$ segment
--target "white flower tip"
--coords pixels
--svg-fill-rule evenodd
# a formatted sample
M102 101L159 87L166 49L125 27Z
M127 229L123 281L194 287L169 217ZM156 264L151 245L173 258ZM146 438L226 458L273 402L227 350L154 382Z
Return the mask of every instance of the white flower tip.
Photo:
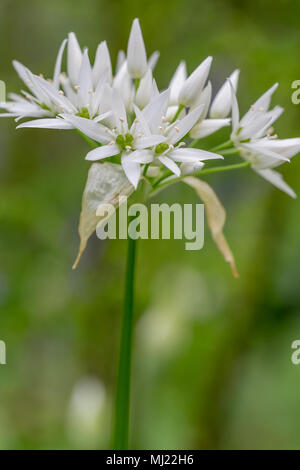
M136 18L133 22L129 38L127 52L127 61L128 71L132 78L142 78L147 71L148 66L146 52L143 38L142 33L140 26L139 20Z

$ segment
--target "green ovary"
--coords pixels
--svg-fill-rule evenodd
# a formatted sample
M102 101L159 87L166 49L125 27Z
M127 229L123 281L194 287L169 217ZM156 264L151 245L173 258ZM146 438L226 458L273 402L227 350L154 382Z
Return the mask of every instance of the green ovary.
M127 133L124 135L121 134L117 136L116 141L117 145L119 146L121 150L126 150L129 148L127 147L132 147L134 139L132 135L128 133Z
M157 154L161 154L167 150L168 150L169 146L167 143L162 143L158 144L155 148L155 153Z

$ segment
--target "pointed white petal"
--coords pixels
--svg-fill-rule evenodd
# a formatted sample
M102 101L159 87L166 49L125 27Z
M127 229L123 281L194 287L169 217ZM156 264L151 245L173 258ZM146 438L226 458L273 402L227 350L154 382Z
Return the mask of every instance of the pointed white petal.
M153 135L149 136L138 138L135 139L135 143L134 145L136 149L143 149L155 146L161 143L166 141L166 137L165 137L161 135Z
M56 61L54 72L53 80L53 84L54 88L59 89L60 79L61 68L62 60L63 55L65 47L67 43L67 39L65 39L62 43L59 50Z
M48 100L50 102L49 107L51 107L52 102L63 112L76 112L77 110L73 104L68 99L68 98L58 93L58 91L54 89L53 85L39 76L33 76L35 89L38 87L40 91L44 94L46 101Z
M132 78L142 78L145 74L147 70L147 59L145 47L143 38L138 18L133 21L128 43L127 58L128 72Z
M154 69L159 59L160 55L159 51L154 51L151 55L148 60L148 67L152 70Z
M174 161L183 162L192 162L201 160L222 159L224 158L221 155L200 149L192 148L176 148L169 153L169 154Z
M254 137L257 138L259 138L264 137L271 125L280 117L284 110L283 108L279 106L275 106L272 110L264 114L270 118L267 125L258 132L256 133Z
M56 129L74 129L74 126L66 121L62 119L58 118L50 118L48 119L38 119L30 121L25 122L19 125L18 125L16 129L25 128L35 128Z
M163 155L159 157L160 162L164 165L177 176L180 176L181 172L180 168L178 166L172 159L165 155Z
M153 91L153 81L152 72L150 68L149 68L147 72L143 78L141 79L137 92L136 91L135 103L142 109L148 104L151 98Z
M86 160L93 161L94 161L109 157L116 155L120 153L120 149L119 148L116 144L112 145L108 144L97 148L90 151L86 156Z
M79 104L80 107L89 109L90 104L93 90L92 71L90 62L87 49L85 49L83 54L81 66L79 76L79 88L78 92Z
M187 74L186 69L186 65L184 61L182 61L178 66L170 82L169 88L170 90L169 105L178 105L179 95L182 87L185 82Z
M259 142L260 148L265 148L273 151L277 153L286 158L290 158L296 155L300 152L300 138L292 138L288 139L261 139Z
M210 118L225 118L229 115L231 108L232 101L230 85L227 79L216 95L212 103L210 111ZM230 75L229 79L232 84L235 94L237 90L237 88L239 75L240 71L236 70Z
M190 133L190 137L197 139L205 137L212 134L213 133L226 126L230 126L231 119L229 118L225 118L227 119L206 119L202 121L198 124L196 124Z
M126 56L124 51L122 50L121 49L118 53L117 57L116 68L116 75L126 60Z
M94 140L103 144L109 143L112 139L110 132L105 126L92 120L83 118L78 116L74 116L69 114L62 114L61 116L68 122L81 132L88 136L90 138Z
M201 114L201 120L205 118L206 118L210 104L212 92L212 88L210 80L199 96L195 105L193 108L202 104L204 105L203 110Z
M151 100L147 106L143 110L143 114L145 118L148 123L151 130L154 133L158 132L158 128L162 123L162 117L165 116L167 110L169 97L169 89L156 96L153 96Z
M112 108L115 118L116 127L117 127L119 133L122 134L128 132L128 127L126 111L123 100L122 99L120 94L117 90L113 90L112 97Z
M279 165L286 161L289 161L289 159L270 149L264 147L260 145L260 140L255 143L240 144L242 149L246 149L251 157L252 167L256 169L262 169L271 168Z
M106 69L108 72L108 77L107 77L110 84L112 81L112 68L110 56L106 41L102 41L99 45L96 52L95 62L93 68L93 83L94 87L96 87L99 79Z
M199 119L204 108L204 105L201 105L196 108L188 113L184 118L175 122L174 125L168 135L168 140L171 144L175 144L183 138L190 130L196 123Z
M123 153L121 159L121 163L124 171L128 179L132 185L136 188L137 188L138 184L141 174L141 170L140 163L133 161L130 159L130 155Z
M118 90L123 101L126 109L131 112L131 107L134 95L134 88L131 77L129 75L127 69L127 61L125 61L115 77L113 84L114 89Z
M179 102L180 104L188 107L194 104L202 90L207 79L211 65L212 61L212 57L207 57L194 71L187 79L183 85L180 92L179 97Z
M244 127L242 129L239 134L239 138L240 140L244 140L255 137L255 135L261 133L262 130L266 130L270 125L271 119L268 115L267 113L262 113L258 115L256 119L251 122L251 123Z
M137 106L133 104L133 109L135 113L136 117L136 118L130 130L132 134L136 134L140 133L144 136L151 136L151 132L148 124L143 114Z
M81 66L82 58L82 52L77 39L76 35L72 32L68 36L68 48L67 65L67 69L68 75L73 85L78 85L79 79L79 75Z
M232 103L231 102L232 116L232 133L234 136L237 132L239 128L240 123L239 122L239 109L235 91L233 85L229 79L228 78L228 82L230 86L231 93L231 97Z
M276 187L284 192L293 198L296 198L297 196L295 192L293 190L283 179L282 175L279 173L273 170L269 169L265 169L263 170L256 170L257 173Z
M245 114L241 120L240 125L244 126L248 124L249 120L251 120L257 111L258 112L267 111L270 105L270 103L272 95L277 88L278 87L278 83L276 83L268 90L254 103L246 114Z
M151 151L147 150L135 150L128 155L128 159L129 157L131 161L137 162L142 164L149 163L153 161L153 154Z

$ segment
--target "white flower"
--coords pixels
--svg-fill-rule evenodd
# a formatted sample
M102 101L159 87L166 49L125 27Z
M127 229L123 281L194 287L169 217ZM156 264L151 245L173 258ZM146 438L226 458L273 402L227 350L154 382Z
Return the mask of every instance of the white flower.
M199 98L198 105L203 104L204 108L200 118L196 124L190 132L190 137L194 139L199 139L208 136L222 128L230 125L231 120L229 118L219 119L215 119L207 118L208 110L210 105L212 90L210 81L202 92Z
M226 118L229 114L231 110L231 106L232 102L230 82L232 83L233 88L236 94L238 84L238 80L240 71L236 69L229 77L230 83L227 79L219 90L216 95L211 105L210 112L210 118L217 119L222 118Z
M159 144L151 150L155 164L162 164L178 177L181 173L181 168L178 164L184 164L183 169L185 175L188 170L193 171L197 168L200 169L203 165L199 163L209 159L224 158L214 153L195 148L184 148L185 144L182 140L199 119L204 108L204 103L192 110L182 118L178 119L171 124L165 119L165 112L167 108L169 99L169 92L167 91L153 98L143 111L145 117L152 132L159 132L165 137L165 141ZM189 164L188 168L185 164Z
M178 100L179 104L183 106L189 107L193 105L199 96L204 86L208 76L212 61L212 57L207 57L194 71L185 81L181 87Z
M275 106L271 111L269 108L272 95L279 84L274 85L268 90L253 104L248 112L247 112L240 121L238 104L232 84L229 82L231 87L232 99L232 131L231 138L234 144L240 151L241 157L250 162L253 169L264 178L283 191L293 197L296 196L293 190L285 183L280 174L272 170L300 152L300 138L282 139L277 139L276 135L271 135L273 130L270 126L274 123L277 118L282 114L283 110L280 106Z
M114 90L112 96L112 113L114 121L114 127L110 129L99 122L82 118L77 116L67 115L61 115L64 119L89 137L103 145L92 150L87 154L86 159L92 161L99 160L121 154L121 164L128 179L136 189L140 178L141 172L140 166L149 163L153 160L152 153L147 149L160 144L166 140L165 136L152 133L144 117L138 108L134 104L133 106L136 118L129 129L125 105L118 91Z
M80 71L82 60L82 52L75 33L71 32L68 36L68 44L67 67L67 72L71 82L74 86L78 85Z
M133 21L133 22L129 38L128 45L127 53L128 71L131 77L135 79L141 78L146 74L148 66L146 52L143 38L138 18Z

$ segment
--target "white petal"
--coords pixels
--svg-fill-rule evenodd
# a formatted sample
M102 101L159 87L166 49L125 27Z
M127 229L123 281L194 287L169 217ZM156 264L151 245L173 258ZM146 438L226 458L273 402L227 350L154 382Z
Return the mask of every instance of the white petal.
M133 21L128 43L127 55L127 59L128 71L132 78L142 78L145 74L147 70L147 59L145 47L143 38L138 18Z
M24 66L24 65L19 62L15 60L13 61L13 65L17 73L23 82L28 86L28 79L29 79L27 71L29 70Z
M96 52L95 62L93 68L93 83L95 88L96 86L98 81L105 70L108 70L108 79L110 84L112 81L112 68L110 56L106 41L102 41L99 45Z
M288 158L283 156L278 153L271 150L260 145L260 141L253 143L241 144L241 148L247 150L251 155L256 158L251 158L252 167L256 169L264 169L273 167L278 166L284 162L289 160Z
M147 106L143 110L143 114L145 118L148 123L150 128L153 133L157 132L159 127L162 123L162 117L165 116L167 110L169 97L169 89L156 96L153 96L151 100Z
M204 119L207 115L210 104L212 92L212 88L210 80L207 85L204 89L199 96L198 100L197 98L196 106L200 106L202 103L204 106L203 111L201 114L201 119Z
M239 109L235 91L233 86L230 80L228 78L228 82L230 86L232 103L231 102L232 116L232 133L235 134L236 134L239 128L240 123L239 122Z
M108 144L110 145L105 145L92 150L86 155L86 160L93 161L94 161L109 157L116 155L120 153L120 149L119 148L116 144L112 145Z
M225 118L229 115L231 108L232 101L230 85L227 79L216 95L212 103L210 111L210 118ZM237 88L239 75L240 71L236 70L230 75L229 79L232 84L233 88L236 94Z
M283 179L282 175L279 173L273 170L269 169L265 169L263 170L256 170L257 173L276 187L284 192L293 198L296 198L297 196L295 192L293 190Z
M118 53L117 57L116 70L116 74L119 71L126 60L126 56L124 51L122 50L121 49Z
M130 132L136 134L141 133L145 136L151 136L151 132L148 124L143 114L136 105L133 105L133 109L135 113L136 117L136 118L132 126Z
M53 85L58 91L59 87L60 78L62 59L64 51L67 41L67 39L65 39L62 43L59 50L56 61L53 79Z
M260 140L260 148L265 148L271 150L277 153L286 158L290 158L296 155L300 152L300 138L292 138L288 139L266 139Z
M128 179L135 188L137 188L141 173L140 163L133 161L130 159L130 155L124 154L122 154L121 161L123 169Z
M263 113L259 115L258 115L256 119L251 122L251 123L244 127L243 127L238 136L240 140L246 140L246 139L255 137L255 135L259 133L263 130L266 130L270 125L271 119L268 115L267 113Z
M148 69L147 73L145 75L141 80L138 89L136 93L135 102L138 106L142 109L148 104L151 98L153 91L153 80L152 73L151 69Z
M117 127L119 133L122 134L128 132L128 127L126 111L123 100L122 99L119 92L117 90L113 90L112 97L112 108L115 118L116 127Z
M157 63L160 56L160 55L159 51L156 51L152 53L148 60L148 67L152 70L154 69Z
M67 65L67 69L68 75L73 85L78 85L79 79L79 75L81 66L82 58L82 52L77 39L76 35L72 32L68 36L68 48Z
M277 88L278 87L278 83L276 83L268 90L253 104L249 110L243 117L241 120L241 125L243 126L247 124L249 119L251 119L253 112L260 111L260 110L265 111L267 111L269 107L272 95Z
M149 163L153 161L153 154L151 151L147 150L135 150L128 155L128 159L129 157L131 161L134 161L142 164Z
M203 110L204 106L205 105L201 105L196 108L188 113L184 118L175 122L174 125L168 135L168 141L172 144L174 144L181 140L190 130L196 123L199 119Z
M208 136L222 128L230 125L231 119L229 118L225 118L227 119L206 119L195 125L193 129L192 129L190 133L190 137L199 139Z
M24 128L35 128L56 129L74 129L74 126L66 121L62 119L58 118L52 118L48 119L38 119L30 121L25 122L17 126L17 129Z
M39 87L39 89L46 97L46 99L50 101L50 107L52 102L58 107L60 108L62 112L76 112L77 110L73 104L68 100L68 98L58 93L58 91L54 88L52 84L40 77L34 75L34 82L35 88Z
M275 106L272 110L264 114L270 118L267 125L258 132L254 137L256 138L260 138L264 136L267 132L269 127L280 117L284 110L283 108L279 106Z
M161 135L153 135L149 136L138 138L135 139L135 143L134 145L136 149L143 149L155 146L161 143L166 141L166 137L165 137Z
M221 155L200 149L192 148L176 148L169 153L170 157L174 160L180 162L194 162L203 160L220 159L224 159Z
M186 69L186 65L184 61L182 61L178 66L170 82L169 88L170 90L169 105L178 105L179 95L182 87L186 79L187 74Z
M131 112L131 107L134 95L134 88L131 77L129 75L127 69L127 61L125 61L115 77L113 84L114 89L118 90L123 101L126 109Z
M83 108L89 108L90 103L93 90L92 71L90 62L87 49L85 49L82 60L79 77L79 91L78 89L79 106Z
M187 79L183 85L180 92L179 97L179 103L183 105L188 107L194 104L194 103L201 92L206 81L208 76L212 61L212 57L207 57L194 71Z
M72 124L76 128L90 138L100 143L105 144L111 141L111 136L107 128L101 124L89 119L86 119L78 116L74 116L69 114L62 114L61 116L68 122Z
M178 166L172 159L167 156L162 155L162 156L159 157L160 162L164 165L177 176L180 176L181 172L179 167Z

